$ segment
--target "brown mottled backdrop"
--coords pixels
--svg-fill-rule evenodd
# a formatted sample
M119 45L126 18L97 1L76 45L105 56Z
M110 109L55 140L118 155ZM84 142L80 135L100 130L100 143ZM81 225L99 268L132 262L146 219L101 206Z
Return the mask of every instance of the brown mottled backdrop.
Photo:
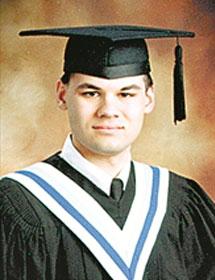
M214 124L215 120L214 67L214 55L215 28L214 16L215 10L214 1L188 0L173 1L149 0L65 0L61 1L31 0L1 0L1 109L1 174L5 173L25 166L46 157L60 148L69 130L66 114L57 109L55 98L55 82L62 72L62 61L63 49L66 42L64 38L49 38L45 37L29 38L21 38L17 34L21 29L96 24L137 24L165 27L195 31L197 35L195 39L182 39L184 50L184 63L186 75L186 92L188 112L187 120L175 127L172 122L172 70L174 57L173 53L175 45L175 39L149 40L150 53L157 97L157 104L156 109L146 120L145 127L134 147L133 152L136 159L150 163L165 166L181 174L196 179L215 200L215 128Z

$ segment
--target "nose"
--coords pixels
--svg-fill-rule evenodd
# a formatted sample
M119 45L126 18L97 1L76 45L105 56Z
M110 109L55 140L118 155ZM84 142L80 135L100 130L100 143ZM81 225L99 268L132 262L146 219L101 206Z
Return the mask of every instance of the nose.
M117 100L113 97L115 96L108 95L110 96L104 96L101 101L98 108L97 112L97 116L100 118L118 118L119 116L119 111L117 107Z

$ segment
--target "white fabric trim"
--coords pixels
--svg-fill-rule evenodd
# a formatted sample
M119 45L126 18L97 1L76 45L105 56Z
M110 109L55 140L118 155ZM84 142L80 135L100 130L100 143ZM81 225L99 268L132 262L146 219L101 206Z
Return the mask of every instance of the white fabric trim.
M158 204L156 213L149 231L148 236L144 245L144 247L140 256L139 262L137 266L135 275L134 279L142 279L145 269L152 250L156 240L164 217L166 212L167 206L168 197L169 183L169 173L167 169L163 168L160 167L160 182L159 187ZM138 171L141 172L141 170Z
M79 211L82 216L86 218L89 223L93 226L112 248L116 250L127 267L131 266L133 255L145 221L150 205L152 190L152 169L146 165L134 162L136 177L136 194L128 217L122 231L101 206L87 193L74 182L54 167L46 163L37 163L23 170L32 172L38 175L50 185L67 200L68 200L73 207ZM111 257L89 232L75 219L70 215L44 190L32 179L20 173L13 173L6 176L20 182L22 184L37 197L82 240L103 266L113 279L119 280L130 279L140 279L142 277L149 257L161 225L166 209L168 193L168 182L169 174L166 169L159 168L160 172L160 181L158 203L158 210L155 215L142 251L139 257L139 261L136 267L136 271L132 277L125 275Z
M34 195L49 209L69 228L86 244L90 244L89 248L91 251L98 259L101 263L105 263L107 267L111 267L111 276L115 279L123 280L127 279L122 273L118 266L114 262L108 254L106 254L102 247L98 245L97 241L85 230L84 231L82 227L79 222L68 214L62 207L41 188L38 189L38 184L29 178L24 175L14 173L6 177L9 177L21 183ZM30 186L29 188L26 186Z

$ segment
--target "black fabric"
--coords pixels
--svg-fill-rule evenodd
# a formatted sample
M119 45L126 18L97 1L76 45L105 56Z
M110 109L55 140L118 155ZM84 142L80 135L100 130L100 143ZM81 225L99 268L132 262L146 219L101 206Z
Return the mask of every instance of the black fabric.
M183 37L194 37L195 33L193 32L177 30L157 28L141 26L129 25L97 25L93 26L71 27L61 28L41 29L21 31L19 34L21 36L36 36L41 35L58 36L78 38L88 37L96 39L102 38L104 39L108 39L112 41L131 40L151 38L161 38L178 37L176 38Z
M194 37L195 34L192 32L177 30L154 28L141 26L115 25L105 25L101 26L88 26L78 27L58 28L22 31L18 34L22 36L33 36L42 35L61 36L68 37L69 39L66 47L64 59L64 72L67 76L68 73L81 73L110 79L144 74L148 74L150 71L149 59L147 46L144 40L148 38L189 37Z
M80 73L107 78L118 78L120 77L137 75L149 73L150 69L148 58L148 52L146 44L144 40L138 40L128 41L130 40L112 42L112 41L104 39L89 37L85 36L85 37L70 38L68 41L65 52L64 61L64 73Z
M17 182L6 178L1 181L0 192L1 235L0 240L0 271L1 279L17 280L45 280L107 280L111 279L84 244L60 221L30 193ZM167 209L161 228L149 259L143 279L148 280L166 280L170 279L187 280L214 280L215 270L214 262L215 256L215 212L213 203L196 183L170 172L169 195ZM75 173L66 163L57 156L53 156L49 161L65 173ZM91 186L77 173L76 180L87 189ZM101 199L102 192L98 192L97 200L101 203L106 201ZM126 195L126 191L123 195L122 201ZM113 204L108 210L112 210Z

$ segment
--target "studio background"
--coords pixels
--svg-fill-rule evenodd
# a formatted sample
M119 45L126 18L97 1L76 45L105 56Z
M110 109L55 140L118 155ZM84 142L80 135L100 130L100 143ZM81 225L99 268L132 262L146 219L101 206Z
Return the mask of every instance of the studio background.
M197 36L193 39L184 39L180 40L184 50L184 65L187 108L187 120L175 126L173 122L172 108L173 104L172 94L175 39L148 40L151 63L156 95L156 107L154 112L147 116L144 127L140 136L133 147L134 158L151 164L164 166L180 174L194 179L199 182L209 195L215 199L215 125L214 64L215 21L214 17L215 9L214 1L189 0L173 1L168 1L145 0L141 1L129 0L99 0L65 0L61 1L27 0L12 1L2 0L0 4L1 20L1 174L16 170L32 163L43 159L60 149L69 130L66 114L58 109L55 97L55 81L62 75L63 55L66 39L54 37L19 37L18 32L23 29L83 25L110 24L133 24L194 31Z

